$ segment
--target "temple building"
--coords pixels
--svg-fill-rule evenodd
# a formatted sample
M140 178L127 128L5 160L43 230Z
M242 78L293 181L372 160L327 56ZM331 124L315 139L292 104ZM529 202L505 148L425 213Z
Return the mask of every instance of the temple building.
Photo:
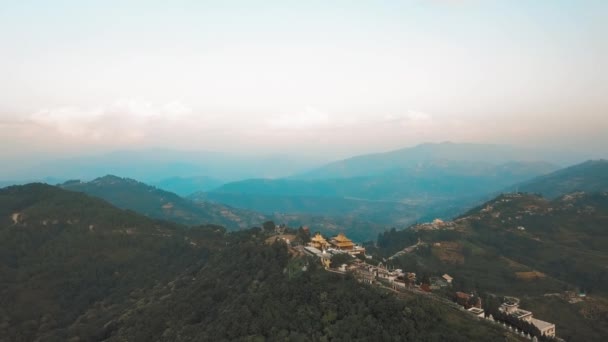
M349 251L354 249L355 245L352 241L352 240L348 239L343 233L339 233L338 236L335 237L331 239L331 244L337 249L345 251Z
M316 248L320 250L326 250L329 245L329 244L326 240L321 234L317 233L314 237L312 237L310 243L309 241L309 246Z
M361 254L365 254L365 248L361 246L356 245L348 238L342 233L337 234L339 235L330 240L330 244L336 249L342 251L347 252L352 255Z

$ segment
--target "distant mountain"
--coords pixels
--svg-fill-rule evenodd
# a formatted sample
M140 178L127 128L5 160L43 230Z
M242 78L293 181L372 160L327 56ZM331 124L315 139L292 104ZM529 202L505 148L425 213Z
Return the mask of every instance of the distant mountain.
M228 183L211 191L211 193L296 196L338 197L347 199L376 200L410 203L418 203L487 194L500 190L506 186L517 183L554 170L556 167L548 163L536 162L513 162L496 165L480 162L456 161L430 161L418 163L414 166L388 170L375 175L346 178L304 180L296 179L253 179Z
M184 151L164 149L144 149L146 150L118 151L102 154L45 160L41 160L37 165L24 167L15 171L0 169L0 179L24 180L33 179L39 179L50 176L66 179L74 179L91 180L103 174L116 174L148 182L154 182L173 177L199 177L203 176L226 181L257 177L284 177L313 167L321 163L305 158L298 158L287 155L268 155L264 156L256 155L233 154L207 151Z
M219 224L231 229L249 228L256 225L261 225L267 218L261 214L246 210L232 208L221 204L199 201L195 202L181 197L173 193L158 189L135 180L108 175L89 182L69 181L60 185L64 189L85 193L105 200L121 208L133 210L149 217L166 220L188 225L213 224Z
M548 172L556 168L552 165L540 162L514 162L498 165L479 162L449 161L421 162L412 167L389 170L377 175L346 178L322 179L254 179L228 183L208 192L194 194L192 198L203 199L269 214L279 212L354 218L358 220L372 222L380 225L404 227L420 220L432 219L436 217L448 218L478 204L506 187ZM362 237L366 239L375 237L378 232L370 229L368 235Z
M608 160L591 160L586 162L562 169L546 175L543 175L523 183L517 187L523 192L538 193L550 198L555 198L559 196L577 191L584 191L588 192L601 191L608 191Z
M49 177L43 177L45 178L35 179L23 180L19 180L7 181L9 180L0 181L0 188L6 187L14 185L22 185L30 183L43 183L53 185L60 183L65 182L66 179L61 178Z
M226 182L209 177L200 176L198 177L174 177L166 178L156 182L152 182L151 185L155 186L163 190L175 193L183 197L200 191L207 191L218 187L224 184Z
M476 164L497 165L513 162L548 162L554 164L559 164L572 157L557 156L547 152L540 153L539 151L502 145L459 143L443 142L445 143L428 143L388 152L363 155L331 163L316 169L293 176L297 179L320 179L345 178L374 175L379 175L397 169L411 169L423 165L456 162L464 162Z

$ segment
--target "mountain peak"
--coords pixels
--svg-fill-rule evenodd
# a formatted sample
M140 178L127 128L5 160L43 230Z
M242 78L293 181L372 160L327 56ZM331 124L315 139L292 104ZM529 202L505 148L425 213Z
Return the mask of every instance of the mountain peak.
M145 184L133 179L129 178L125 178L114 175L109 174L102 177L97 178L90 182L90 183L98 185L114 185L118 184L133 185L145 185Z

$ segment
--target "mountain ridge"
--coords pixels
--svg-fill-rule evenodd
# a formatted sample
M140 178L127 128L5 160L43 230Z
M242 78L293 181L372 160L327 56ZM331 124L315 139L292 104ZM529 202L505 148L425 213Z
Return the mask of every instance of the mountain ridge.
M414 166L420 162L441 161L453 161L482 162L488 164L503 164L515 161L540 162L544 160L534 151L505 145L470 143L460 143L445 142L441 143L425 143L410 147L384 152L360 155L333 162L312 170L289 177L300 179L321 179L351 177L369 175L376 175L388 170ZM556 163L556 157L547 158L552 163Z
M89 182L69 181L60 185L63 189L82 192L95 196L100 197L121 208L130 209L150 217L172 221L187 225L212 224L219 224L231 229L242 229L260 225L267 220L267 216L251 211L238 209L220 204L200 201L196 202L185 199L173 193L162 190L130 178L123 178L112 175L97 178Z
M545 175L540 176L517 185L523 191L528 192L539 193L551 198L555 198L565 194L577 191L592 191L596 192L601 191L608 191L608 160L605 159L591 160L564 168Z

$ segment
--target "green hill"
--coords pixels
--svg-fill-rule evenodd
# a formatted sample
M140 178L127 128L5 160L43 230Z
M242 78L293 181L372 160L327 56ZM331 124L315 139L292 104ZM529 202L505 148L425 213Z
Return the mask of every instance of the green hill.
M207 191L218 187L224 184L225 182L209 177L200 176L198 177L177 177L166 178L156 182L151 183L151 185L163 190L171 192L183 197L199 191Z
M0 341L66 341L71 336L80 335L71 328L75 322L84 321L99 328L81 335L86 340L101 339L98 333L105 322L119 313L122 305L132 303L138 292L160 283L165 283L195 263L205 259L211 250L207 247L193 248L183 229L170 223L155 221L114 207L105 201L43 184L31 184L0 189ZM209 240L214 239L216 229L222 237L224 230L216 227L207 234ZM93 307L103 308L95 317L88 314Z
M589 160L589 161L559 170L549 174L540 176L536 178L521 184L518 188L522 191L533 193L538 193L550 198L554 198L559 196L577 191L595 192L602 191L608 191L608 160Z
M459 290L521 297L530 310L544 314L547 320L556 323L559 336L569 341L599 341L608 334L608 268L608 193L586 193L578 192L550 200L534 195L518 193L501 195L451 222L417 225L402 231L388 231L378 237L377 253L387 257L420 239L424 242L416 251L391 260L393 266L413 270L422 274L449 274L455 278L454 287ZM587 295L587 300L570 305L565 291L579 292L584 291Z
M384 226L356 217L345 215L335 215L327 210L314 213L301 213L297 211L285 212L271 210L273 202L265 198L259 198L253 199L255 203L266 205L268 214L261 214L255 211L243 209L238 209L223 204L215 198L209 200L196 194L187 199L174 194L131 179L112 176L105 176L89 182L69 181L60 185L64 189L85 193L105 200L123 209L129 209L146 216L191 226L203 224L219 224L230 230L242 229L261 226L266 220L297 227L307 225L312 229L335 234L340 231L347 230L351 236L359 241L368 240L384 228ZM396 210L395 214L402 214L401 219L411 217ZM318 206L318 201L310 201ZM408 207L403 204L399 207ZM403 224L409 224L409 220Z
M237 209L224 205L202 201L192 201L181 197L173 193L162 190L131 179L108 175L89 182L71 181L61 184L62 188L73 191L81 192L104 199L116 206L125 209L129 209L150 217L188 225L197 225L210 223L222 225L229 229L241 229L260 225L267 220L266 216L252 211Z
M352 278L329 273L319 267L315 260L291 256L283 243L266 244L267 236L260 228L229 233L217 226L187 228L119 209L100 199L42 184L31 184L0 189L0 341L103 341L282 340L399 340L403 341L440 340L460 341L505 339L506 331L420 297L399 299L374 287L364 285Z

